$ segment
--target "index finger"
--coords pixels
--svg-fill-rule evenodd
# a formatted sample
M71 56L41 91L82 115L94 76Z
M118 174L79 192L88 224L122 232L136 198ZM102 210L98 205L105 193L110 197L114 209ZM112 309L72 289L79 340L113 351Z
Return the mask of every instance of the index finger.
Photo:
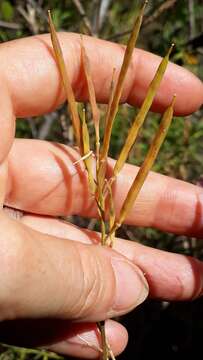
M53 53L50 36L47 34L9 42L1 45L0 50L1 66L0 75L7 83L13 103L14 109L16 116L30 116L39 115L53 110L65 100L62 84ZM190 113L196 110L203 102L203 85L201 81L188 71L176 65L170 63L153 104L153 110L158 111L163 111L168 104L173 94L177 93L177 99L175 107L175 114L182 115ZM97 98L98 102L106 103L108 99L109 89L113 68L119 69L121 65L124 52L123 46L102 40L85 36L84 40L88 55L90 59L93 78ZM140 105L146 93L147 88L160 62L160 57L146 52L142 50L135 49L131 64L126 79L122 96L122 102L127 102L134 105ZM60 33L59 36L64 55L65 60L67 64L73 88L75 92L77 100L85 101L88 97L86 84L81 65L81 54L80 36L72 33Z

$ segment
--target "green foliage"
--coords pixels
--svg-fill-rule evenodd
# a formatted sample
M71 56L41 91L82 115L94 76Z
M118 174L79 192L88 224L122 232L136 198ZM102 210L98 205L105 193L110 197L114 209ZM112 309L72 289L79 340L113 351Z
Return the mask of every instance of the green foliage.
M20 119L18 121L17 119L16 136L18 138L32 138L32 135L31 130L29 124L26 120Z
M10 21L13 20L14 14L14 10L13 6L12 6L10 1L5 0L1 2L0 6L0 10L2 19L6 21Z
M16 359L21 360L25 360L28 358L31 360L61 360L65 359L63 357L52 352L49 352L42 349L35 349L12 346L4 344L1 344L0 347L1 350L5 349L0 355L0 360L12 360Z
M199 116L195 117L191 117L185 118L174 118L173 122L158 158L153 168L154 171L185 180L196 182L201 174L203 162L201 154L203 153L203 118ZM151 142L152 135L158 127L159 120L159 116L151 113L141 133L137 144L136 144L131 152L130 158L130 162L137 165L141 164L147 152L148 147Z
M51 7L53 8L52 13L55 27L57 28L55 29L59 29L66 26L68 23L69 19L72 19L73 12L71 10L69 11L63 11L59 8L57 8Z

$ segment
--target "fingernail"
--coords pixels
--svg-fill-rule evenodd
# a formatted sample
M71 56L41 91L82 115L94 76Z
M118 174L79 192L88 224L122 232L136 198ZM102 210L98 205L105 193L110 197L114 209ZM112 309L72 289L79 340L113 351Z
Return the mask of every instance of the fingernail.
M112 258L112 264L114 271L116 279L116 294L114 303L112 308L108 314L109 317L112 317L123 314L129 311L137 306L145 300L148 295L148 285L146 280L142 272L131 263L125 260L118 258Z
M65 342L70 345L78 345L84 347L82 348L86 347L93 350L97 352L99 352L101 351L97 333L96 329L92 330L90 330L82 333L81 335L79 334L76 335L66 340Z

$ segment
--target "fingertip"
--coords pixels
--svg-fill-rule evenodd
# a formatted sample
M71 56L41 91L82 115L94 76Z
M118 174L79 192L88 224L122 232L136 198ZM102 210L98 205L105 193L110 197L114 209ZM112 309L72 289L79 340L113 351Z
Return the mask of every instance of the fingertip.
M203 103L203 82L189 70L171 62L170 61L153 102L151 110L155 112L163 113L168 106L169 106L174 93L176 94L176 102L174 108L174 114L177 116L186 116L198 110ZM142 50L136 49L137 63L137 67L140 73L135 76L134 84L129 95L128 100L131 105L137 104L140 107L145 97L150 83L153 78L161 60L160 57L146 52ZM150 65L146 66L147 58ZM136 87L138 87L140 91L135 91Z
M181 99L181 101L176 101L175 108L175 115L178 116L189 115L195 112L202 106L203 102L203 82L192 73L186 69L184 68L178 67L180 68L178 77L176 80L176 96L177 100ZM173 64L176 69L178 66Z
M39 115L53 110L64 101L65 97L54 55L49 34L47 34L13 41L1 46L1 74L4 74L11 96L16 116L21 117ZM197 110L201 105L203 101L203 84L197 77L182 67L169 63L168 67L152 107L153 111L163 112L169 104L174 93L177 93L177 100L175 110L175 115L187 115ZM103 103L108 102L109 90L113 68L120 69L122 62L125 47L121 45L90 37L84 36L85 45L91 64L91 71L96 93L97 101ZM122 96L122 102L128 102L132 105L141 105L146 95L147 89L160 63L161 58L140 49L135 49L129 69L125 81ZM87 87L81 69L81 37L77 34L67 33L58 34L73 88L78 101L88 101L88 96ZM30 82L30 71L32 71L32 78ZM43 93L41 90L43 86Z
M121 354L125 349L127 345L128 341L128 333L126 328L121 324L120 323L113 320L107 320L106 323L106 331L108 340L111 348L114 354L117 355Z
M71 329L72 335L74 332L74 335L56 344L50 346L49 349L60 353L64 355L69 355L78 357L83 358L93 359L97 358L101 351L101 345L100 336L96 324L74 324L73 322ZM105 328L107 340L114 355L116 356L122 353L127 346L128 338L128 334L126 328L118 322L111 320L107 320L105 323Z

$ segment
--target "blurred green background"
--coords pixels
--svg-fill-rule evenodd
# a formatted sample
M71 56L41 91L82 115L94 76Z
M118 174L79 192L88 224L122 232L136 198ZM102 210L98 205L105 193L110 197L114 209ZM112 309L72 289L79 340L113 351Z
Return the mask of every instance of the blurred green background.
M47 10L51 8L57 30L85 33L125 44L135 16L142 1L130 0L120 1L104 0L80 1L76 0L56 1L46 1L40 0L18 1L0 0L0 38L1 42L36 34L48 32L47 17ZM193 303L175 304L149 301L133 313L121 320L126 324L130 333L130 340L128 348L120 358L129 359L132 354L141 360L146 356L173 356L173 359L182 355L194 354L201 346L201 336L203 325L203 302L199 300ZM203 5L202 0L171 0L167 1L155 0L148 3L138 46L161 56L165 54L171 42L175 42L176 46L172 56L172 61L187 68L203 80ZM154 168L155 171L159 172L203 186L203 112L201 110L185 118L175 118ZM16 133L17 137L46 139L72 144L72 131L70 122L66 114L65 106L61 106L56 112L41 117L18 120ZM146 229L123 226L120 232L120 236L141 242L147 245L171 251L188 254L203 259L203 240L168 234L152 229ZM131 152L129 162L140 165L144 158L153 135L158 126L159 116L154 113L150 113L137 142ZM126 105L121 107L113 129L111 148L111 157L117 157L136 109ZM0 359L14 359L28 356L34 358L47 357L46 353L37 353L30 354L10 348L2 348ZM72 221L82 226L87 226L93 229L98 227L96 222L72 216Z

